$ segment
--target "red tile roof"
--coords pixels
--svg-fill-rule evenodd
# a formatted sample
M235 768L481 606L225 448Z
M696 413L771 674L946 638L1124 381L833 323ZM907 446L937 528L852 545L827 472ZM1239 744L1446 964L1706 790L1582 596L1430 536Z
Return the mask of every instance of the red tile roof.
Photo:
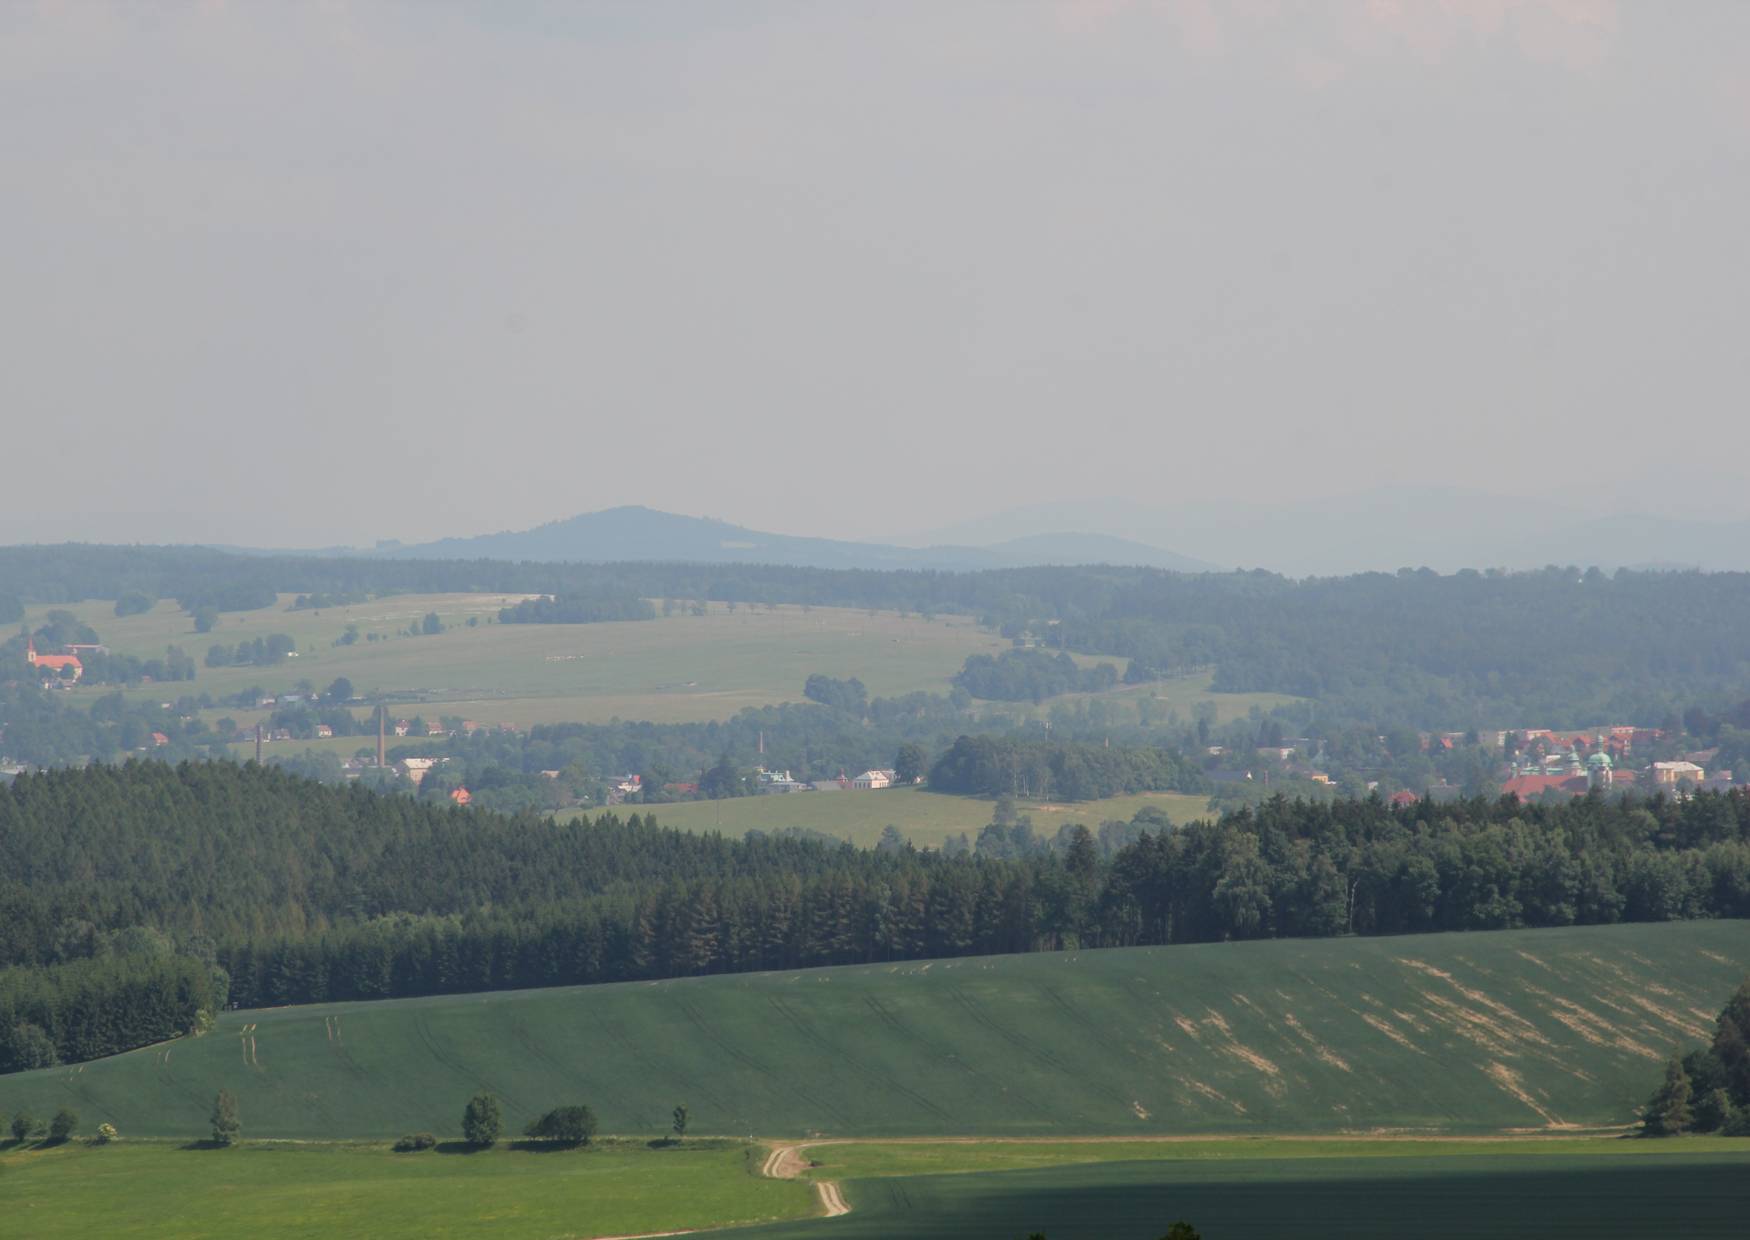
M1565 791L1573 795L1583 795L1589 787L1588 779L1583 776L1527 774L1514 777L1503 784L1502 793L1516 796L1522 801L1530 801L1551 790Z

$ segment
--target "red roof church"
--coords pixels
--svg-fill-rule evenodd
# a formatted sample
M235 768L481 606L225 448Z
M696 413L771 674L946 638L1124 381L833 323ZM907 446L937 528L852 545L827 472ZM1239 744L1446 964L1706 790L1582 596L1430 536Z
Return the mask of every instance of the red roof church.
M70 668L72 673L71 680L78 681L83 673L83 666L77 655L43 655L35 651L33 639L27 639L26 661L29 666L53 670L58 677L64 677L66 671Z

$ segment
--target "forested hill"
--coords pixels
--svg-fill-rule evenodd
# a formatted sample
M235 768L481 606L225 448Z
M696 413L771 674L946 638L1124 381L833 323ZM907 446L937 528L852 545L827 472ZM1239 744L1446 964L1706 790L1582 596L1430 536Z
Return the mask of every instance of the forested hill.
M526 618L562 621L654 614L637 600L686 599L971 613L1007 634L1075 652L1130 658L1130 679L1214 669L1217 690L1276 692L1316 701L1319 718L1445 730L1659 722L1691 706L1716 710L1750 695L1750 574L1596 572L1568 568L1521 574L1411 571L1297 581L1262 572L1182 575L1146 569L1038 568L978 572L848 571L759 565L611 564L599 565L245 556L200 549L77 547L0 549L0 622L18 619L24 604L140 595L222 610L269 607L276 592L335 597L402 592L493 591L551 595L558 601Z
M1144 815L1128 832L1067 831L1059 847L1010 858L981 840L978 858L764 837L735 842L662 830L636 819L557 824L326 787L253 765L134 763L24 776L0 791L0 966L0 1051L0 1071L93 1057L166 1036L231 1000L249 1006L541 986L1062 948L1750 916L1750 796L1705 794L1681 802L1584 799L1555 807L1476 801L1393 809L1376 799L1315 805L1281 801L1170 831Z

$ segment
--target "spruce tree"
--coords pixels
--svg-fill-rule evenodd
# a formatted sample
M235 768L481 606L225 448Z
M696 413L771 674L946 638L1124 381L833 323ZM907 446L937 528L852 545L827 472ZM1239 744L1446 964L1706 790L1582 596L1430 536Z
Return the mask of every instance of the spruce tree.
M212 1141L220 1146L231 1146L240 1139L241 1129L236 1098L227 1090L221 1089L216 1096L211 1116Z
M1690 1106L1691 1083L1679 1056L1674 1053L1667 1063L1664 1083L1648 1103L1643 1119L1643 1134L1650 1136L1676 1136L1688 1129L1692 1121Z

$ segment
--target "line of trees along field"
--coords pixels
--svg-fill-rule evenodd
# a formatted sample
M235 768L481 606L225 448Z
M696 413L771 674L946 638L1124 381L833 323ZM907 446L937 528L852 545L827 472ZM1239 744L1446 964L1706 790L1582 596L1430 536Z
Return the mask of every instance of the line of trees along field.
M1269 573L1185 574L1111 567L1046 567L965 573L827 570L760 565L613 564L601 565L236 555L201 548L0 547L0 605L15 613L25 604L142 596L176 599L191 612L268 606L277 592L340 597L417 592L520 592L549 597L526 617L566 620L567 600L577 600L576 621L646 613L645 599L702 600L970 613L1014 637L1029 637L1055 649L1130 658L1132 677L1214 669L1217 690L1281 692L1319 701L1321 716L1444 730L1522 725L1578 728L1604 720L1654 723L1687 705L1715 709L1750 693L1750 629L1738 619L1750 609L1750 575L1550 569L1531 573L1401 571L1298 581ZM999 696L1023 691L1028 668L979 668L972 672ZM1028 692L1075 682L1059 676L1036 682Z
M1002 859L891 849L866 852L794 837L730 841L663 830L637 817L558 825L532 815L503 816L324 786L251 765L135 763L23 776L0 793L0 965L0 1070L103 1054L155 1040L229 1001L247 1006L542 986L904 959L1279 936L1391 933L1750 915L1750 796L1707 794L1683 802L1586 799L1554 807L1483 801L1393 809L1374 799L1319 805L1283 801L1175 830L1147 831L1105 855L1090 832L1072 828L1055 847ZM160 974L140 970L143 959L167 962Z

